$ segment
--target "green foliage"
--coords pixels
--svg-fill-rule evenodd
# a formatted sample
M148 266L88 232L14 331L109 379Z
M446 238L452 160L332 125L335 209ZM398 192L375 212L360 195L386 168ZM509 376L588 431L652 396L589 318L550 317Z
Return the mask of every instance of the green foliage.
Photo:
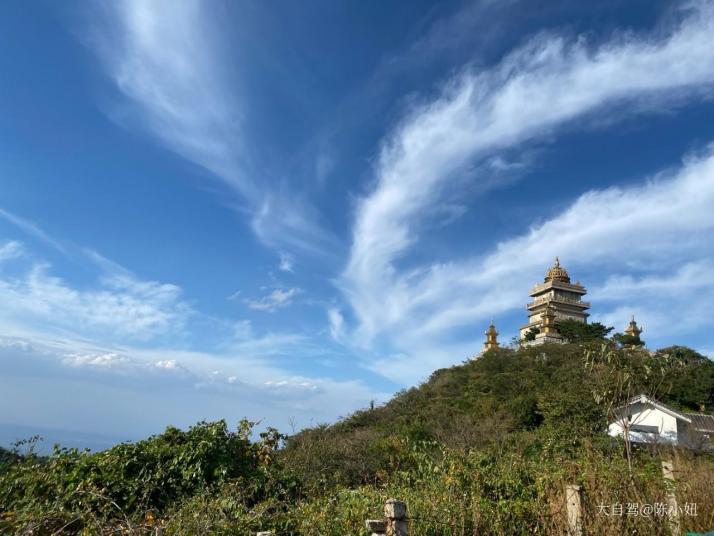
M34 454L32 439L15 452L0 451L0 533L54 534L148 533L160 525L166 534L247 534L270 529L282 534L323 536L361 533L365 519L378 517L388 496L408 501L414 536L470 534L563 534L562 491L565 483L587 484L588 534L666 533L665 520L598 517L593 505L614 500L651 503L664 500L657 450L637 449L623 456L622 443L604 434L611 410L630 394L645 392L684 409L697 409L702 403L714 408L714 362L686 347L669 347L653 354L641 348L623 348L603 338L609 328L601 327L592 341L580 333L578 343L492 350L459 366L435 371L425 384L400 392L386 405L362 410L334 424L313 427L288 438L270 428L251 441L253 423L245 421L233 432L222 422L203 422L185 431L170 427L162 434L97 453L58 448L45 459ZM681 451L676 457L683 484L678 491L682 501L699 502L703 520L714 514L714 492L709 485L714 463L710 457L689 458Z
M0 446L0 471L4 465L8 465L16 460L17 455L10 451Z
M177 503L209 490L218 489L230 482L240 483L240 495L242 503L249 505L261 500L268 491L282 492L267 469L283 438L277 431L270 429L261 434L261 440L251 444L249 437L253 423L244 420L236 432L229 431L225 421L199 423L186 431L170 427L162 434L134 443L124 443L98 453L55 447L53 455L46 460L40 459L31 452L9 466L0 476L0 510L13 510L21 520L26 513L29 517L46 519L46 529L64 524L69 513L77 517L77 525L85 525L90 517L109 518L121 515L128 518L148 512L160 514Z
M533 341L536 339L536 335L540 334L540 329L537 327L531 327L525 334L523 340L527 342Z
M552 448L567 451L572 437L590 437L606 430L607 419L613 409L635 394L648 393L667 403L698 409L699 404L713 405L711 400L714 383L711 360L690 352L688 364L664 351L653 356L647 351L621 349L604 339L577 344L543 345L512 350L502 348L485 353L482 357L457 367L435 371L423 385L401 392L384 406L358 412L337 424L306 430L290 438L280 456L296 473L308 492L325 493L342 486L351 487L383 482L397 461L387 448L390 436L404 437L416 440L434 440L453 449L483 449L495 444L501 444L515 433L546 427L553 435ZM602 328L598 333L605 334L608 328ZM559 433L563 440L556 441Z
M612 336L612 340L617 343L621 347L639 347L645 344L638 335L634 335L622 333L617 333Z
M610 332L615 328L607 327L599 322L591 323L587 323L569 319L566 320L561 320L557 322L557 328L563 338L570 343L582 343L595 341L605 339Z
M703 408L710 413L714 410L714 361L689 348L681 346L673 346L658 350L652 358L658 362L665 360L680 364L663 380L662 390L667 392L666 398L669 403L680 409L691 411L698 411Z

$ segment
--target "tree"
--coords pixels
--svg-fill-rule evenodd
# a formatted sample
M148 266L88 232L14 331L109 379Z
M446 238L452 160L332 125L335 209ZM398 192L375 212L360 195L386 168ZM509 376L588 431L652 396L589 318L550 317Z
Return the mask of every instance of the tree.
M634 335L622 333L617 333L612 336L612 340L616 343L621 347L639 347L645 344L638 335Z
M654 355L654 359L673 359L686 365L677 369L667 376L665 386L669 403L681 409L689 411L699 411L702 407L706 410L714 407L714 361L690 348L682 346L673 346L657 350Z
M536 337L536 335L540 333L540 329L537 327L533 327L528 330L524 336L524 341L534 341Z
M629 349L617 348L610 344L606 343L597 348L591 348L586 352L585 367L590 375L590 388L595 401L602 406L609 422L616 422L622 427L625 450L630 476L631 484L634 489L632 461L633 455L630 428L629 406L636 395L643 394L649 398L658 399L668 386L666 381L686 365L681 356L674 353L666 353L652 355L638 347Z
M17 460L18 456L17 454L10 451L0 446L0 468L4 464L9 464Z
M580 343L589 342L606 338L609 333L615 328L608 327L598 322L588 324L577 320L568 319L566 320L561 320L557 322L557 327L562 337L572 343Z

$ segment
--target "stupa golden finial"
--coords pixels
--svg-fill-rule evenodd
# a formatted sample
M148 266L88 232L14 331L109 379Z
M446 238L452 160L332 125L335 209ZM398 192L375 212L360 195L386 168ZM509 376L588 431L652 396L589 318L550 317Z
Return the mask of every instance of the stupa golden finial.
M631 316L631 320L625 332L627 334L635 337L639 337L643 330L640 326L637 325L634 314Z
M492 349L498 348L499 344L497 339L498 333L494 324L493 318L491 321L489 327L485 333L486 339L483 350L485 352Z
M556 256L555 259L554 264L546 273L544 282L553 281L558 281L566 283L570 283L570 278L568 272L564 268L560 266L559 257Z

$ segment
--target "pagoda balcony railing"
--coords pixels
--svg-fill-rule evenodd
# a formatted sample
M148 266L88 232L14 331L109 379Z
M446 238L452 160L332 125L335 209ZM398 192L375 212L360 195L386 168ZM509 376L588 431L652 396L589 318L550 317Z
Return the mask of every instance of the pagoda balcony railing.
M538 292L550 288L558 288L558 287L569 290L577 292L585 293L585 288L581 285L569 283L554 282L552 283L545 283L535 284L532 289L532 292Z
M551 302L557 302L576 305L580 307L587 308L591 308L591 303L571 298L557 296L555 297L541 297L527 304L527 308L530 309L544 303Z

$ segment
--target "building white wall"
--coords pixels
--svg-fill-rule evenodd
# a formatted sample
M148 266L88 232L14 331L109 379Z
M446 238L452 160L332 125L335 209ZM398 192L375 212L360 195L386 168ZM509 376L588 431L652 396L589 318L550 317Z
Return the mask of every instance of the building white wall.
M637 442L676 442L678 438L678 434L677 419L671 415L653 406L647 404L637 403L629 406L630 424L630 440ZM623 435L624 423L617 421L610 424L608 432L611 436ZM631 429L640 426L644 426L656 428L656 433L650 433L635 431Z

